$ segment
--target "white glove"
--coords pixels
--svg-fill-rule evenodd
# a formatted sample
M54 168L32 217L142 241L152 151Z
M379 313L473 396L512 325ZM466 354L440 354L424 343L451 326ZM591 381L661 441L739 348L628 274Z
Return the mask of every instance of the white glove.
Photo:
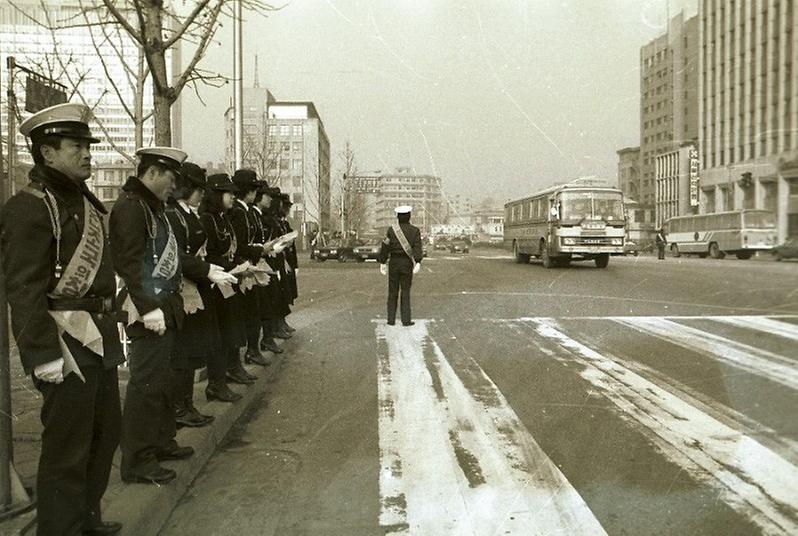
M380 264L380 271L381 275L386 276L388 273L388 269L387 264Z
M413 269L413 274L418 274L420 271L421 267L421 263L415 263Z
M146 313L142 318L145 328L146 328L155 332L162 336L166 330L165 319L163 311L159 308Z
M274 252L280 254L278 253L282 253L286 247L286 245L284 244L277 244L273 249Z
M295 268L294 271L295 276L298 275L299 271L298 273L298 268Z
M239 281L236 277L226 272L219 270L221 271L213 271L209 272L208 277L214 284L218 285L227 283L230 284L235 284Z
M33 371L35 377L45 382L59 384L63 382L64 378L63 372L64 360L62 357L53 361L36 366Z

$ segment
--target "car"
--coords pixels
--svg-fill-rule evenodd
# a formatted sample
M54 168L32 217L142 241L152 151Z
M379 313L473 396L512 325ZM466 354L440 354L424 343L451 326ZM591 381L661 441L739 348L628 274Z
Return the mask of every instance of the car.
M628 239L624 241L623 252L624 255L630 255L637 256L639 255L639 251L637 242Z
M782 244L771 249L771 253L776 261L780 261L783 259L798 258L798 236L793 238L789 238Z
M444 251L448 249L448 244L446 239L444 238L437 238L434 242L433 246L433 250L438 251L438 250L442 250Z
M353 250L354 256L358 262L364 262L370 259L377 260L381 247L381 241L370 241L372 242L357 246Z
M466 241L462 240L457 240L450 242L448 247L450 253L462 253L466 254L469 253L469 245Z
M356 259L353 249L353 247L349 246L327 245L328 246L318 246L314 251L314 256L317 262L323 262L329 259L336 259L340 262L345 262L348 260Z

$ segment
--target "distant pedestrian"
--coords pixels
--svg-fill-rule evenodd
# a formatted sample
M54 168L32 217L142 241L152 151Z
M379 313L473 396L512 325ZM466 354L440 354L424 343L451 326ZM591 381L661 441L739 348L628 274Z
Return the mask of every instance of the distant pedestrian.
M658 253L658 259L662 261L665 257L665 250L667 242L665 230L664 225L657 232L655 241Z
M411 206L400 206L395 209L398 222L388 229L379 254L380 270L383 275L388 274L387 324L394 326L399 295L401 290L401 318L403 326L412 326L410 294L413 276L420 271L420 264L423 258L423 253L420 229L410 224Z
M100 142L89 131L90 110L81 104L61 104L41 111L20 124L20 132L31 138L33 162L29 184L7 202L0 223L0 249L13 330L23 367L43 396L41 447L36 483L37 499L37 535L114 534L123 528L120 523L103 522L100 511L120 433L120 406L117 367L124 359L113 312L116 287L110 249L103 223L106 208L88 189L85 182L91 175L91 144Z

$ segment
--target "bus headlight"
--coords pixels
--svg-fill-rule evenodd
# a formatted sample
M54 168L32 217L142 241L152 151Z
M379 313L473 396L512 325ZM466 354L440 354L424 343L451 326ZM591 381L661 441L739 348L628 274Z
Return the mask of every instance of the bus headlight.
M613 245L622 246L623 244L623 239L621 238L612 238L611 240L611 244Z
M573 237L563 237L562 240L562 244L565 245L575 245L577 240Z

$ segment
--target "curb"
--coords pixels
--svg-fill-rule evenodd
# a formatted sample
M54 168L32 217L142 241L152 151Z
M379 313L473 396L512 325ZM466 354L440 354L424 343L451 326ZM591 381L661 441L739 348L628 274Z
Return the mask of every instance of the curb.
M119 536L145 536L158 534L185 493L238 419L264 398L269 384L275 380L283 362L283 356L277 355L272 357L272 364L267 367L244 365L248 371L258 376L257 381L249 386L230 386L244 397L237 403L205 402L204 385L194 384L195 403L201 412L216 416L212 425L200 428L184 428L178 431L177 441L182 445L192 446L196 453L188 460L163 462L163 466L175 470L178 475L174 481L166 485L129 484L121 482L119 470L120 453L118 449L111 470L110 480L103 501L103 519L123 523L123 528ZM34 532L33 523L35 510L0 524L0 533L18 536L31 536Z

